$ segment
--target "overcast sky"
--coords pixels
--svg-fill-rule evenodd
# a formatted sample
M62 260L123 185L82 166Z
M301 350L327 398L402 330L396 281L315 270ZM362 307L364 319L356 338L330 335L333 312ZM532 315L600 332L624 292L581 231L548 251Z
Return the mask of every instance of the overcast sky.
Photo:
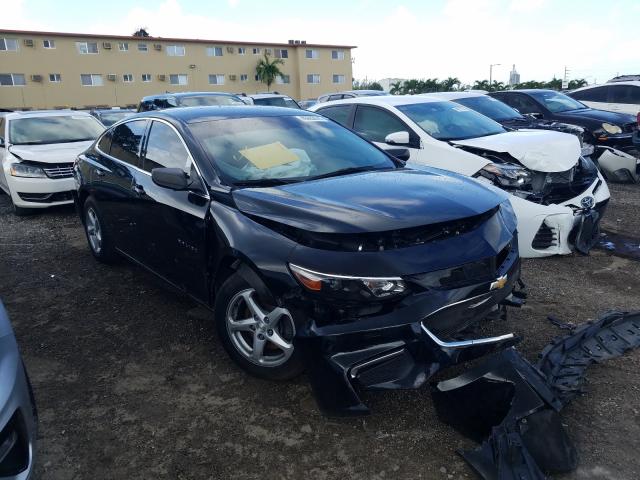
M522 80L547 80L555 75L561 78L566 65L570 71L569 78L586 78L590 82L603 82L617 74L640 74L640 39L637 34L640 21L640 0L408 0L399 2L364 0L281 1L237 0L92 0L76 1L54 0L1 0L0 28L115 34L131 34L137 27L146 26L151 35L226 40L285 42L289 39L302 39L308 42L357 45L354 53L354 78L380 79L385 77L422 78L457 76L464 82L488 78L490 63L502 64L494 69L494 79L506 81L512 64L516 64Z

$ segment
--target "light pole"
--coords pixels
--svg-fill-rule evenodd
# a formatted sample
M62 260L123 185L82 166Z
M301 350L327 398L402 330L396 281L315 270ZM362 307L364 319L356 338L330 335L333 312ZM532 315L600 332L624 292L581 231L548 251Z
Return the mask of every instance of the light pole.
M494 66L499 66L502 64L490 64L490 68L489 83L489 91L491 91L492 85L492 70Z

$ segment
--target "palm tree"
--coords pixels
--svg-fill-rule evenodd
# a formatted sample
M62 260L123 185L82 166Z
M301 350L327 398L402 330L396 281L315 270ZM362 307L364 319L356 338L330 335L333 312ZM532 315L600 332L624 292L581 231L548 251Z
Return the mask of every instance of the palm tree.
M440 88L444 91L454 91L460 88L461 85L461 81L456 77L449 77L446 79L441 81L440 84Z
M282 77L283 75L278 65L284 65L284 61L282 59L278 58L270 60L269 55L265 53L264 58L258 61L256 68L256 72L258 79L267 85L267 90L269 91L271 84L275 81L277 77Z
M391 84L389 93L392 95L399 95L404 93L404 82L402 81L398 81Z

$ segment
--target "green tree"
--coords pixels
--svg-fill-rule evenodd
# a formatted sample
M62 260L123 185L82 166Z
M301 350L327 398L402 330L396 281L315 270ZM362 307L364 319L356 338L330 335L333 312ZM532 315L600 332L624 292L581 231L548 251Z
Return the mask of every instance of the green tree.
M284 61L282 59L278 58L271 60L268 54L265 53L264 58L258 61L256 68L256 73L259 80L267 85L267 91L269 91L271 85L278 77L282 77L283 75L279 67L280 65L284 65Z
M589 85L586 79L582 78L583 79L576 79L569 81L568 87L570 90L582 87Z
M400 81L391 84L389 93L392 95L399 95L403 94L404 88L404 82Z
M441 81L440 84L440 90L443 91L454 91L459 90L461 85L461 81L456 77L449 77L446 79Z
M353 90L378 90L382 91L384 89L379 82L374 81L370 82L366 79L361 81L355 80L352 82L352 86Z

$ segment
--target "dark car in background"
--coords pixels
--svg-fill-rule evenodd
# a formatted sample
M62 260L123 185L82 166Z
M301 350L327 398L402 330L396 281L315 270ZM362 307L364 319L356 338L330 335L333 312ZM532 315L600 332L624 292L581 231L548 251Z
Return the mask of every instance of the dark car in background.
M384 96L390 93L379 90L348 90L350 91L345 91L325 94L318 97L317 103L321 103L330 101L353 98L367 96Z
M97 119L106 127L108 127L121 120L136 113L136 111L131 109L118 109L110 108L108 109L92 109L89 113Z
M220 92L182 92L178 93L170 93L154 95L143 97L136 111L141 112L180 107L209 106L238 105L243 105L245 104L239 96L232 94Z
M301 109L300 105L293 99L288 96L276 93L264 93L260 94L256 94L248 95L248 99L250 97L254 105L265 106L271 106L292 108Z
M134 116L111 128L79 157L74 170L78 186L75 199L92 253L98 261L111 262L120 256L130 259L212 309L219 336L229 355L240 367L257 376L270 379L289 379L307 368L320 407L330 414L359 414L368 411L356 392L361 388L417 388L439 369L515 343L513 334L477 339L466 329L496 312L501 304L513 302L513 289L520 272L515 215L507 197L465 177L429 168L414 169L329 119L304 110L246 106L209 108L176 108Z

